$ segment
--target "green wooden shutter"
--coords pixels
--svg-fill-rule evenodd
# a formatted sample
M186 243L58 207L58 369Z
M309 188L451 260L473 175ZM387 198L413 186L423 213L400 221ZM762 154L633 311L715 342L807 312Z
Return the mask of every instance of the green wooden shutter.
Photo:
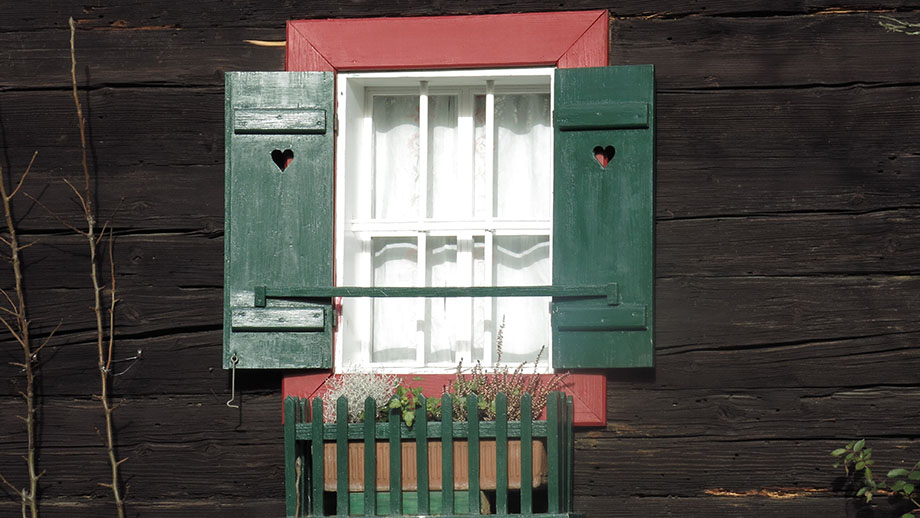
M556 299L553 304L553 366L559 368L649 367L653 365L653 273L654 103L654 69L651 65L556 70L555 82L555 140L553 261L553 284L564 286L607 285L608 298Z
M333 279L333 121L334 77L328 72L238 72L226 74L226 189L224 320L224 368L230 367L232 357L239 359L236 368L331 368L332 311L327 301L298 298L265 300L265 290L281 286L331 286Z

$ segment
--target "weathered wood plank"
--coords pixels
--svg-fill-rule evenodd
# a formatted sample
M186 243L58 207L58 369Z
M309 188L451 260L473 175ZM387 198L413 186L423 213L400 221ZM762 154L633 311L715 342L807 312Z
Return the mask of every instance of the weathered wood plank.
M877 84L914 83L920 81L920 71L916 57L920 47L920 41L903 34L886 31L878 22L880 16L901 16L890 12L862 12L855 14L806 16L720 17L693 17L676 19L654 18L615 19L612 23L610 64L655 63L658 89L664 90L702 88L797 86L858 83Z
M846 443L850 438L808 441L714 441L706 438L640 439L610 439L602 436L581 438L576 437L575 467L575 499L588 495L633 495L647 497L689 496L696 497L724 493L743 493L784 488L806 492L825 492L835 488L842 489L844 473L842 468L834 468L830 452ZM869 437L877 470L883 473L894 467L913 463L920 459L920 445L914 440L888 440Z
M691 497L661 496L627 496L603 494L576 497L576 510L592 517L631 518L638 516L671 516L704 518L722 516L757 518L824 517L863 516L875 518L898 518L910 508L903 506L891 506L884 500L872 505L860 504L853 496L848 497L841 492L826 494L820 488L806 488L784 487L745 492L715 491L713 496Z
M868 10L886 11L916 7L916 3L909 0L889 0L881 4L867 0L849 1L844 9L837 3L814 0L777 0L768 4L755 0L738 1L722 0L689 3L672 0L652 3L635 0L612 3L595 0L571 0L562 5L544 0L501 1L465 0L447 3L358 0L346 3L298 5L278 4L269 9L257 2L236 3L231 10L219 0L207 0L185 4L129 0L116 3L91 5L70 0L38 5L32 8L14 4L0 26L0 30L66 29L69 15L78 19L81 30L129 30L140 31L176 27L186 30L203 27L276 27L287 19L385 16L430 16L450 14L489 14L514 12L599 9L608 7L615 16L653 16L666 18L704 15L777 16L816 13L827 13Z
M282 494L273 499L268 495L255 495L251 497L244 495L226 495L206 498L186 499L163 499L153 498L145 500L131 499L129 494L127 505L128 516L152 516L168 518L173 517L183 518L190 516L205 518L222 518L228 516L283 517ZM79 497L41 498L40 512L42 517L79 518L95 518L112 514L114 506L105 494L94 498ZM0 499L0 515L18 516L19 510L18 503Z
M920 273L920 208L857 214L792 214L775 217L710 218L678 221L658 221L656 228L656 272L658 276L755 275L868 274L877 273Z
M828 278L790 277L759 277L726 279L706 278L678 278L658 279L656 286L657 307L656 352L659 356L681 348L709 348L714 350L747 346L791 344L849 337L920 331L920 323L913 317L920 308L920 277L869 277L853 276Z

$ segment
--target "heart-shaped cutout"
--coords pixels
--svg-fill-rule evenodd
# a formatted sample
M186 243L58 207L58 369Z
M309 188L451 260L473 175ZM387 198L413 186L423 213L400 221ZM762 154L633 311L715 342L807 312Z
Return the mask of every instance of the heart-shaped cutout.
M279 169L279 170L284 171L293 160L294 154L291 149L287 149L283 151L276 149L271 152L271 156L273 161Z
M594 157L597 161L601 167L606 168L609 163L615 155L615 147L609 145L605 147L600 146L596 146L593 150Z

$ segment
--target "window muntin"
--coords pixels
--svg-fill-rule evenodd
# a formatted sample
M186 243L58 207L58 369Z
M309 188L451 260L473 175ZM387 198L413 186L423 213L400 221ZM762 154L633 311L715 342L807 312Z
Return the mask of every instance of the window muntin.
M398 73L338 74L338 132L336 186L336 281L338 285L391 286L551 285L552 187L552 68ZM550 338L549 298L515 298L497 299L437 298L415 299L345 299L337 333L336 366L345 369L371 365L389 370L418 372L454 369L458 361L493 365L495 333L505 317L503 362L533 361L541 346L547 347L540 365L548 371Z

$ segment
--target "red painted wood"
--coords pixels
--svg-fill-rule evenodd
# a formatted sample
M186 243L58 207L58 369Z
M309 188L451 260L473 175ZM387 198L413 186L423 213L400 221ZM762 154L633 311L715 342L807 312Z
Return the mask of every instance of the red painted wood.
M561 390L573 396L574 424L578 426L602 426L606 424L606 376L599 374L581 374L571 373ZM284 397L293 396L315 398L324 395L323 384L332 374L328 372L304 374L286 374L283 381L282 389ZM439 397L443 392L443 387L451 383L455 376L450 374L427 375L429 374L413 375L401 375L407 387L422 387L425 397ZM549 375L540 375L544 378L549 378ZM602 400L604 404L597 403Z
M609 23L607 10L467 16L308 20L289 21L287 28L286 69L290 71L333 71L509 67L518 66L557 66L561 68L604 66L608 65ZM602 426L606 424L606 376L599 374L578 374L572 373L564 390L573 396L575 426ZM284 396L317 397L330 373L285 374L282 388ZM422 386L427 395L438 395L453 375L422 376L420 380L411 380L417 376L403 376L413 386Z
M608 45L607 11L590 11L469 16L304 20L288 21L287 70L329 70L329 65L334 71L505 67L542 65L553 66L562 61L564 67L605 65Z
M606 11L602 11L593 24L576 40L557 62L557 68L599 67L608 65L609 34L609 19Z

